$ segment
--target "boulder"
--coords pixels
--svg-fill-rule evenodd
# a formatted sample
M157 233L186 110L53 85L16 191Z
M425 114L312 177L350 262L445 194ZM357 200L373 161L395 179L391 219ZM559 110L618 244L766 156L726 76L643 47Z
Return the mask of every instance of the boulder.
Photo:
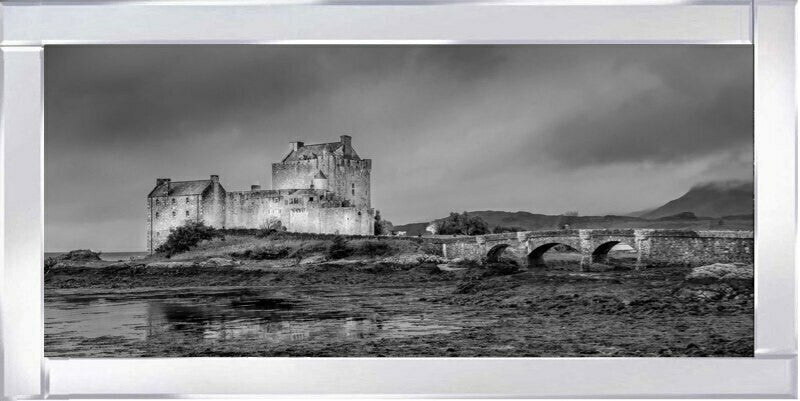
M707 301L713 301L752 296L754 282L753 265L738 263L715 263L694 268L685 278L685 284L678 288L676 295L682 298L692 298Z
M715 264L706 265L694 268L685 278L686 281L693 284L706 284L725 283L735 285L752 284L754 279L754 270L753 265L738 263L713 263Z

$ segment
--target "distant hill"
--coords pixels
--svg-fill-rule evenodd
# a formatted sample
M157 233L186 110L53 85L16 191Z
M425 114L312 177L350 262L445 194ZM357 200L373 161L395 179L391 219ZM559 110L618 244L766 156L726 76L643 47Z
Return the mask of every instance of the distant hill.
M495 211L472 211L469 215L481 217L493 228L498 226L511 227L519 227L525 230L548 230L559 229L565 224L569 224L570 228L578 229L587 228L649 228L706 230L712 229L735 230L753 230L753 214L726 217L722 218L698 217L691 213L678 213L658 219L648 219L626 216L607 215L603 216L569 216L534 214L522 211L515 212ZM408 236L426 235L425 229L430 222L421 222L394 226L395 231L406 231Z
M720 181L701 184L694 186L684 195L650 211L644 213L638 216L647 219L656 219L688 212L698 216L718 218L723 216L750 215L754 214L754 192L753 181Z

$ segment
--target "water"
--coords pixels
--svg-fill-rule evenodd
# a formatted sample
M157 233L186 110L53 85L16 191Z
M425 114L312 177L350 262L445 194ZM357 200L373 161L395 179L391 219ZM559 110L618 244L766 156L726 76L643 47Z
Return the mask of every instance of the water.
M334 290L318 286L297 290L288 288L283 291L272 288L245 288L158 290L115 293L80 290L57 290L45 298L45 352L47 357L123 357L164 354L165 349L181 348L178 354L212 349L292 346L337 341L357 341L363 339L399 338L433 334L444 334L462 329L463 319L455 314L432 314L425 311L409 314L408 305L416 301L415 294L370 288L369 293L342 295Z

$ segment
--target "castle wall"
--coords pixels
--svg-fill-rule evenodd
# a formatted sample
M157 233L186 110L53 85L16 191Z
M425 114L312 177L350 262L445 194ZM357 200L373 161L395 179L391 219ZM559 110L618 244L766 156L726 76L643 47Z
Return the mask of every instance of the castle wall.
M332 233L355 235L372 235L374 228L374 211L366 208L341 207L341 200L334 194L323 191L311 191L292 194L295 190L265 190L254 191L228 192L226 196L226 228L260 228L265 226L273 219L279 220L288 231L297 232Z
M371 208L371 191L370 187L371 159L358 160L337 158L332 154L324 154L317 158L311 159L272 164L272 187L277 190L288 189L308 189L312 187L314 175L320 170L328 177L328 189L350 202L352 206Z
M182 225L189 221L203 220L203 203L199 195L188 195L190 196L162 197L149 198L147 208L148 240L148 252L152 252L165 241L169 234L171 228L177 227Z
M225 199L226 204L225 217L225 228L260 228L268 224L271 219L281 219L281 213L285 206L283 196L287 191L276 191L265 190L261 191L247 191L227 192Z
M330 234L355 235L374 235L374 210L354 207L316 208L311 208L294 208L288 210L288 218L285 225L289 231Z

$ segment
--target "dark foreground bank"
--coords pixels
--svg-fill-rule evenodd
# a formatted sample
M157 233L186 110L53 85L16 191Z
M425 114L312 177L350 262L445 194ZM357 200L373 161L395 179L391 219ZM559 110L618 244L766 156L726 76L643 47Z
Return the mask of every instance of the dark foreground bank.
M503 263L486 266L415 261L350 260L313 263L243 261L229 267L218 260L213 263L170 263L73 264L49 269L45 275L45 354L50 357L106 356L120 357L231 356L327 356L455 357L696 356L753 356L753 280L729 275L724 281L704 271L687 280L691 267L671 267L636 271L624 269L578 273L566 265L546 270L527 270Z

